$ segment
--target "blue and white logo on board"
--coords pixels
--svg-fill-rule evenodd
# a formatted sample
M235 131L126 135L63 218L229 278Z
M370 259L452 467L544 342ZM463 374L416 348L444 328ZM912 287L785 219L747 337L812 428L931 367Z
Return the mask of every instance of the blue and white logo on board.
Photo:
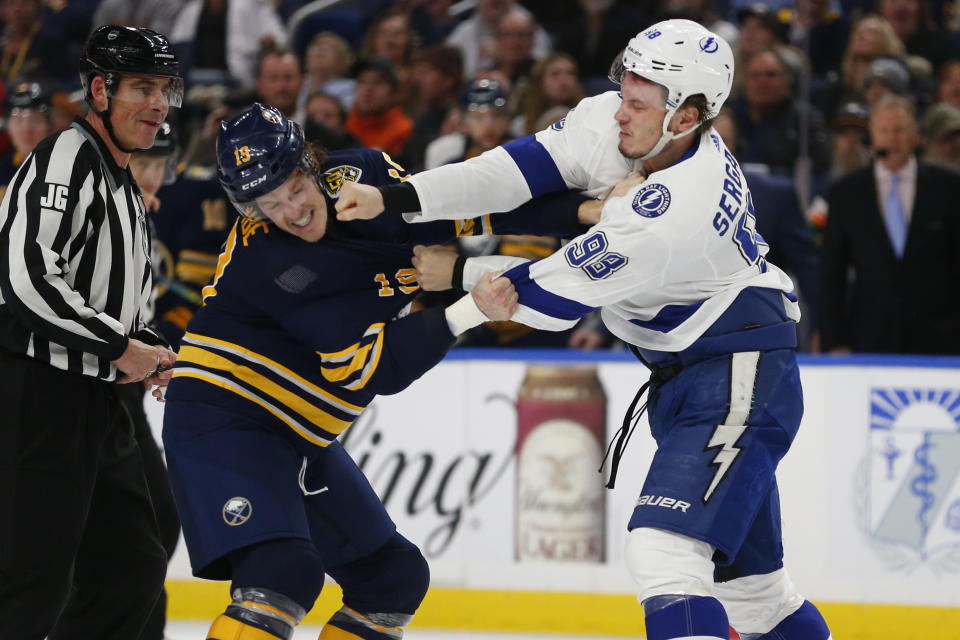
M700 49L706 53L715 53L719 49L719 45L716 37L710 36L706 36L700 39L699 44Z
M911 570L920 564L929 564L934 569L946 572L960 572L960 389L891 388L871 388L868 457L859 474L856 495L863 496L857 510L863 527L881 561L891 570Z
M638 191L633 200L632 206L635 211L642 216L651 218L661 216L668 208L671 201L671 196L667 187L661 184L655 183L654 184L646 185Z

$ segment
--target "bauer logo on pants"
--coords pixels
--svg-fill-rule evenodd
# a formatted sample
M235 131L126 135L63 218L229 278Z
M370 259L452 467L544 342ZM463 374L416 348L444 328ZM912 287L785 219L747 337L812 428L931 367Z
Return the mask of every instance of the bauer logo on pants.
M226 502L222 509L222 515L225 522L230 526L238 526L243 524L248 521L252 514L252 506L249 500L243 497L233 497Z

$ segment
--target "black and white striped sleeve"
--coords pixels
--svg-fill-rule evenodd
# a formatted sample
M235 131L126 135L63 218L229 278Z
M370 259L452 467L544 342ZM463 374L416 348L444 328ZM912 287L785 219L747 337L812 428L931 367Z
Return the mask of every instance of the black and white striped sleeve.
M117 232L110 223L111 191L96 153L86 140L68 130L53 140L45 141L21 166L0 204L0 295L15 317L33 333L68 349L92 354L111 360L120 358L128 341L123 323L110 315L104 305L92 306L91 299L104 297L104 291L118 284L116 274L124 272L128 253L118 238L106 245L104 235ZM124 279L121 274L118 285L122 288ZM111 245L113 250L101 251Z

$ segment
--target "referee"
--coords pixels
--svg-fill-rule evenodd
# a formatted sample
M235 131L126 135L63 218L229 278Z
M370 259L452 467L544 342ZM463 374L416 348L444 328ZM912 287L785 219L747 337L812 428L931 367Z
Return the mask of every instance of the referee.
M152 283L144 202L128 167L131 151L149 148L170 107L178 107L183 94L177 59L165 37L147 29L104 25L92 33L85 46L80 72L90 112L64 131L43 140L19 168L0 204L0 640L136 639L158 598L167 566L129 417L118 400L115 383L166 385L175 355L145 323Z

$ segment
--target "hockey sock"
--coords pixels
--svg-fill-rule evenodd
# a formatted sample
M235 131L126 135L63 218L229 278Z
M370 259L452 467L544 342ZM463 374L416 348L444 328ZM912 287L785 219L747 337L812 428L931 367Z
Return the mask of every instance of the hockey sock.
M291 640L294 628L303 618L305 611L296 603L282 595L267 590L251 588L233 590L233 601L224 613L215 619L207 635L207 640Z
M712 597L676 595L662 595L648 598L643 601L647 640L727 640L729 636L729 625L727 615L720 602Z
M370 613L364 614L344 606L332 616L321 632L318 640L399 640L403 635L404 628L412 619L413 615L398 613Z
M762 635L756 635L742 636L743 640L830 640L832 636L824 619L817 608L809 601L805 600L798 610L786 617L771 631Z

